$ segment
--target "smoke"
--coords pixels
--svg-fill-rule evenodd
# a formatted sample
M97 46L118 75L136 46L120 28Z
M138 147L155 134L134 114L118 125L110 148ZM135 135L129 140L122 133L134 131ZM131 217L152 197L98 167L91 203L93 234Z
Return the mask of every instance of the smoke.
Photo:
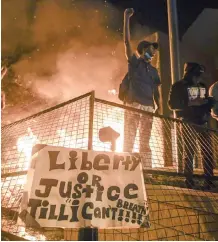
M10 0L10 5L4 1L4 9L9 9L9 17L5 15L3 23L3 49L4 53L15 52L17 48L21 46L25 50L29 48L35 48L32 52L22 56L22 57L13 67L17 75L21 76L23 81L22 85L31 89L34 95L44 99L58 102L66 100L90 91L95 90L98 97L104 97L109 89L115 88L116 81L121 80L126 70L126 63L123 51L122 37L120 33L109 29L110 19L118 13L107 4L95 1L95 5L89 1L70 1L66 0L58 1L50 0L38 2L33 13L32 18L27 15L26 10L30 8L28 1L21 0L18 5L17 0ZM7 29L6 26L11 26L11 29ZM13 32L19 37L16 39Z
M18 47L23 51L22 58L12 66L17 75L21 77L22 85L32 91L33 95L47 101L58 102L64 101L80 95L95 89L97 97L117 101L119 100L113 96L108 94L108 90L116 88L117 89L127 69L122 38L122 19L123 13L121 13L105 1L71 0L40 0L36 1L22 0L5 0L2 2L3 10L3 25L2 29L3 35L3 43L2 48L3 53L14 53ZM140 31L133 31L134 34L141 33L142 29L140 27Z
M3 0L2 3L2 46L2 50L1 50L3 55L12 55L16 52L17 48L21 47L22 45L23 50L30 48L33 43L32 42L30 34L30 26L28 22L27 10L28 0L22 0L18 1L14 0L6 1L8 0Z
M97 47L87 48L87 52L79 51L79 45L78 50L70 49L62 53L57 56L56 69L56 73L52 75L49 79L45 78L38 79L33 85L35 91L46 98L56 99L61 98L67 100L71 98L85 93L92 90L95 90L98 96L104 97L108 90L114 88L115 83L114 80L115 76L119 74L119 70L125 63L114 57L109 46L103 46Z

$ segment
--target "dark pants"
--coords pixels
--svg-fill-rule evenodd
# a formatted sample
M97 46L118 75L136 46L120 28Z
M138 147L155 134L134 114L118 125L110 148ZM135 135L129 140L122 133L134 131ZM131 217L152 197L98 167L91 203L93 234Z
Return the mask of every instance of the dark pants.
M152 126L153 119L152 116L144 114L143 115L139 113L126 110L125 109L124 120L124 152L133 152L134 145L135 141L135 139L139 138L139 151L143 159L142 163L144 168L151 168L152 166L152 159L151 157L152 155L149 143L151 134ZM153 111L152 107L148 107L140 105L133 105L131 106L136 108L140 107L141 110L149 111ZM139 137L136 137L137 132L137 128L139 131Z
M205 178L206 180L210 180L213 175L213 157L211 140L210 133L202 126L203 127L190 126L182 123L181 127L181 131L183 139L183 161L185 166L184 169L184 174L187 180L192 181L193 177L193 161L194 155L198 153L197 151L198 147L197 143L199 144L201 156L202 156L202 161L204 172Z

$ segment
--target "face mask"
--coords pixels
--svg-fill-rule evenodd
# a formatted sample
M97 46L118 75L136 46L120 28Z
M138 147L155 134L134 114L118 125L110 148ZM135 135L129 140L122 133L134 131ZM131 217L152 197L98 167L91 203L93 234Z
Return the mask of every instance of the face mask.
M152 58L152 56L148 53L146 51L145 56L148 60L151 60Z

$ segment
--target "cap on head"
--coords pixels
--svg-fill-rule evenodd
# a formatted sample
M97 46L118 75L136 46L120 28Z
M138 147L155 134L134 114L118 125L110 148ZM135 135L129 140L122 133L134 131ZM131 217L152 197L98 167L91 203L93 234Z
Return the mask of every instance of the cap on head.
M157 42L150 42L143 40L145 41L142 41L138 44L137 49L138 53L141 54L142 54L144 49L147 49L149 46L154 45L152 46L156 49L158 49L159 46Z
M204 66L197 63L192 62L188 62L184 64L184 75L190 74L194 76L199 76L203 73L204 73L206 69L205 68Z

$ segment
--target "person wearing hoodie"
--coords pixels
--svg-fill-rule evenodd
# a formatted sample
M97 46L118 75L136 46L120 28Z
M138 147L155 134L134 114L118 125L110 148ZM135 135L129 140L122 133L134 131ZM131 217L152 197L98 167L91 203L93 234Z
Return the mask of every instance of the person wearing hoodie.
M181 130L183 141L183 154L184 170L184 174L186 178L185 183L188 188L193 188L195 184L193 180L193 159L196 152L196 148L197 146L196 141L198 141L203 160L202 159L203 164L205 179L204 188L209 189L214 186L212 181L213 173L213 156L212 151L210 145L211 144L210 135L207 129L206 129L211 109L213 105L212 101L208 96L208 90L204 83L202 82L203 78L203 74L205 71L205 67L197 63L193 63L189 62L184 64L184 74L183 79L173 84L170 91L169 96L168 104L170 109L176 112L176 116L182 120L191 124L191 126L181 124Z

